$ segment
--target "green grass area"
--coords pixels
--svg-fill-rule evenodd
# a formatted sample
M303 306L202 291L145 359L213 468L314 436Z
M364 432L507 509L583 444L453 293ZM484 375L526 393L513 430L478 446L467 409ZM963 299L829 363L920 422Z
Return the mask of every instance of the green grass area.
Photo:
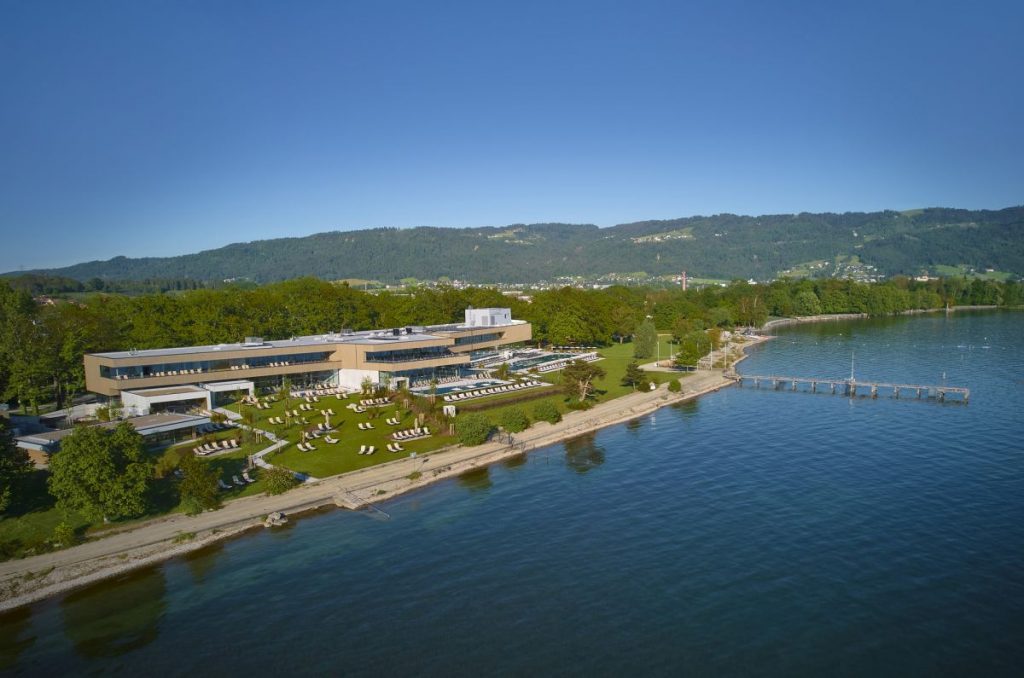
M272 432L290 444L266 458L269 463L318 477L325 477L371 466L404 456L410 453L425 454L451 444L454 438L438 425L427 423L433 435L418 440L400 441L405 450L400 453L387 452L386 445L392 442L391 432L416 427L415 413L402 403L392 403L385 407L369 408L361 414L345 407L351 403L358 403L362 396L337 397L333 396L320 396L319 402L309 403L314 407L313 411L302 411L299 418L286 417L286 425L269 424L268 418L285 417L285 411L293 411L306 404L304 399L294 398L272 402L270 409L258 409L251 406L235 404L228 408L253 417L256 428ZM327 443L323 436L310 442L317 448L309 453L297 448L303 431L311 432L319 424L328 422L335 429L330 435L340 441L335 444ZM371 445L377 448L374 455L358 455L361 445ZM360 430L357 424L369 422L375 427L371 430ZM386 420L397 416L401 423L397 426L387 425ZM332 409L335 415L325 417L320 411ZM439 409L442 403L440 397L436 402ZM268 441L262 447L270 446Z
M1013 274L1009 272L999 271L977 271L966 265L961 264L956 266L942 265L933 266L935 274L945 277L967 277L972 279L991 280L999 282L1004 282L1012 278Z
M606 376L595 382L596 391L594 399L595 403L605 402L632 392L634 388L621 384L628 363L635 361L633 355L634 347L632 343L613 344L598 351L604 359L595 363L606 371ZM551 395L521 403L507 402L515 398L495 396L493 400L487 399L480 404L489 402L494 404L479 410L495 423L499 422L503 412L514 407L522 408L529 417L536 403L546 400L556 405L563 414L569 410L568 405L570 400L561 389L559 377L560 372L545 374L543 378L555 384L553 388L547 389ZM685 378L686 373L647 372L648 380L660 385L675 378ZM662 359L666 359L672 347L671 334L659 334ZM652 362L651 360L637 361L643 363Z

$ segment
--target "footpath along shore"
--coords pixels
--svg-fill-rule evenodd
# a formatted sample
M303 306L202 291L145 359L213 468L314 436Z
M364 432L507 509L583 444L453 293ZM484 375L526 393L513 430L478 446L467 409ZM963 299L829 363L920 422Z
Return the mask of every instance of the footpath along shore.
M260 526L265 516L276 511L292 515L328 506L357 509L496 462L596 430L650 414L661 407L688 400L733 384L734 377L720 369L692 373L682 379L683 391L672 394L665 384L653 391L636 392L595 406L587 411L570 412L557 424L538 422L509 441L493 442L474 447L453 447L420 457L399 459L338 476L307 483L281 495L244 497L227 503L223 508L194 516L178 514L152 519L75 547L18 560L0 563L0 611L8 610L181 555ZM748 340L744 348L766 341L767 336Z

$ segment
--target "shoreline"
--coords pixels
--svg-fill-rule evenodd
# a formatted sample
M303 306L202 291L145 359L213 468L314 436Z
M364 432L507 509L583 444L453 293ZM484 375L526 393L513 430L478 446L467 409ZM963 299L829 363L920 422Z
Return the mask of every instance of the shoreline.
M950 313L958 311L997 310L1004 308L996 305L966 305L944 308L920 309L911 309L899 312L891 315L873 316L867 313L854 313L822 314L810 316L797 316L773 319L768 321L762 326L761 331L766 331L776 327L809 323L871 318L872 317L885 317L918 315L932 313Z
M682 380L683 391L671 394L664 383L657 390L635 392L594 406L589 410L568 412L560 423L537 422L508 442L492 442L470 448L455 446L422 457L398 459L342 475L317 480L276 496L257 495L234 500L220 509L193 516L180 514L158 517L137 526L76 546L19 560L0 562L0 612L7 611L187 554L263 526L263 517L278 510L292 518L329 506L358 510L365 508L381 511L374 504L549 445L651 414L662 407L697 398L736 383L727 371L714 370L692 373ZM771 339L767 335L743 344L743 353L735 363L747 358L745 349Z

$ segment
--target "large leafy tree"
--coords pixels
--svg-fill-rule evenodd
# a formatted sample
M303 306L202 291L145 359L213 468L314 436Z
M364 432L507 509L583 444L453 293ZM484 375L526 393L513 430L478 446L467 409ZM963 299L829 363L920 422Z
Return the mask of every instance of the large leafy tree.
M712 347L711 341L707 334L703 331L697 330L688 333L681 338L678 351L676 355L676 364L680 366L693 366L697 364L699 360L710 352Z
M456 421L456 430L460 441L463 445L470 446L478 445L484 443L488 438L495 428L494 424L484 415L480 413L468 413L458 417Z
M0 418L0 513L6 511L23 483L33 469L27 454L16 446L8 428L5 419Z
M50 462L51 477L48 482L50 492L57 500L58 506L65 510L77 510L93 519L111 520L139 516L145 511L148 482L152 471L151 464L144 459L142 436L126 421L111 429L98 426L80 427L62 440L60 451L52 455Z
M634 333L634 357L640 359L648 359L654 356L657 346L657 332L653 322L648 319L642 322L636 329Z
M606 374L605 370L598 365L580 360L575 360L562 370L561 375L563 388L568 395L578 398L581 402L585 400L592 394L594 387L594 381L599 378L603 378Z
M215 468L202 462L192 453L187 451L182 457L179 466L183 476L179 486L179 492L182 504L189 515L194 515L208 509L218 508L220 504L219 489L217 481L218 476Z

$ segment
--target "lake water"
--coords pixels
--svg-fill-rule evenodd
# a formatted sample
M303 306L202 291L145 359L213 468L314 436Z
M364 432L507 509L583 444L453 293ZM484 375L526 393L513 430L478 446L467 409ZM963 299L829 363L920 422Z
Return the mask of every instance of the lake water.
M1024 313L955 314L786 328L740 366L747 373L843 377L855 352L857 378L969 386L973 394L969 406L734 388L385 503L390 520L337 510L299 520L285 529L256 532L213 549L0 618L0 663L20 674L111 673L126 675L292 674L521 675L1022 675L1024 666Z

